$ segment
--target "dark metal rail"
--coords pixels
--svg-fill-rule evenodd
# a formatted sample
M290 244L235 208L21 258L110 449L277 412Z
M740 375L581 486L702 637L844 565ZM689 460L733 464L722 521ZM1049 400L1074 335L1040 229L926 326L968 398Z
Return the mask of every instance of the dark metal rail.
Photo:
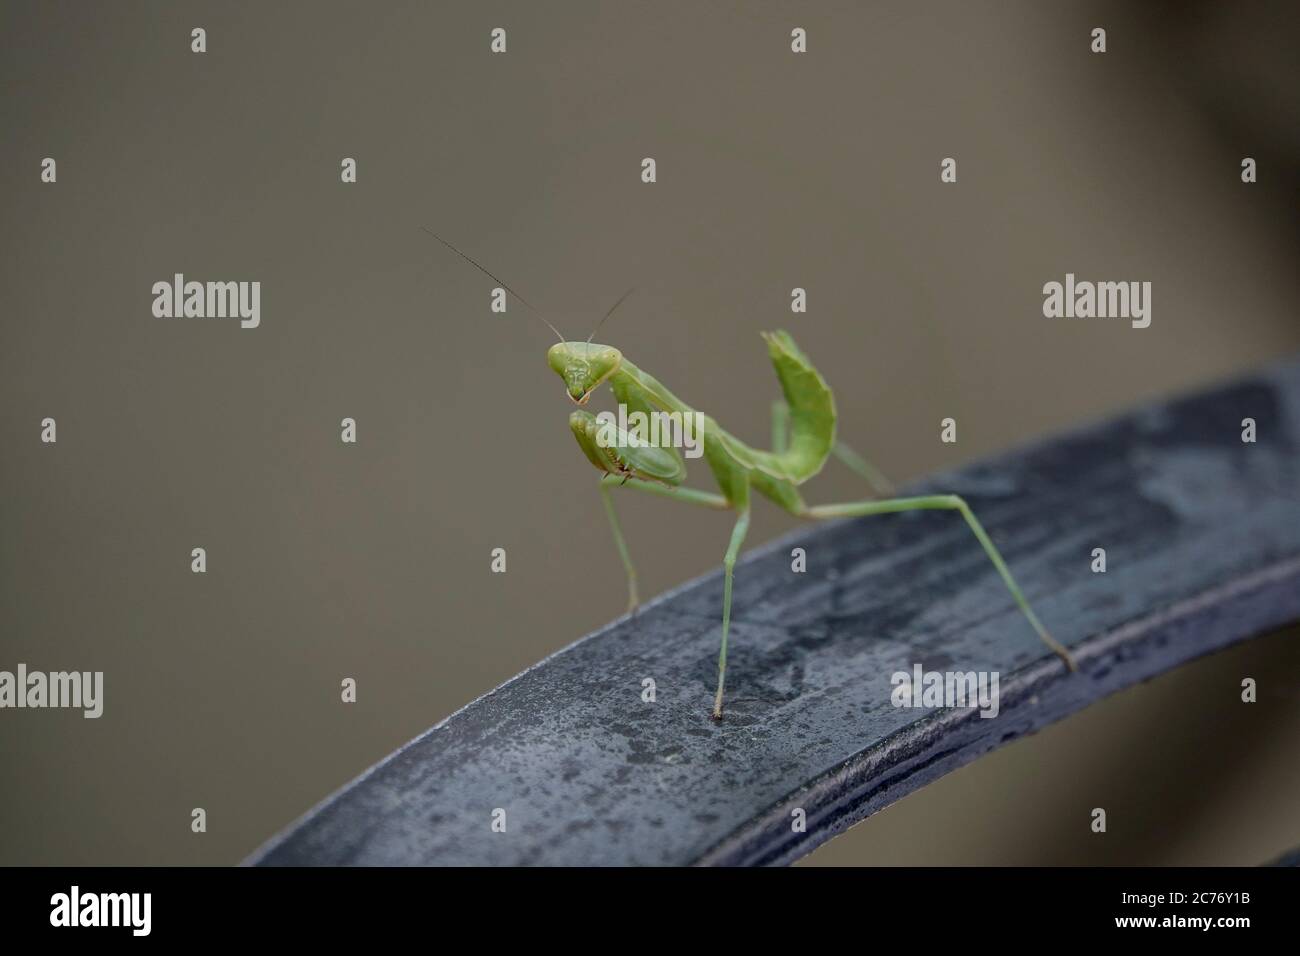
M964 495L993 535L1045 623L1077 654L1082 672L1072 675L1036 640L958 515L933 512L870 518L808 528L745 556L737 570L727 716L720 724L709 718L719 632L720 574L694 581L559 652L459 711L325 801L249 859L258 864L772 864L791 862L864 817L981 754L1162 671L1300 617L1300 363L1300 358L1239 381L1054 438L909 488ZM1001 712L991 720L964 709L902 709L892 706L890 675L919 663L928 671L999 671ZM807 573L792 573L790 551L807 550ZM1107 549L1107 573L1089 569L1095 547ZM1256 422L1257 442L1241 441L1245 418ZM655 702L642 701L644 678L655 680ZM505 833L491 828L496 809L505 810ZM806 815L806 832L791 827L796 808Z

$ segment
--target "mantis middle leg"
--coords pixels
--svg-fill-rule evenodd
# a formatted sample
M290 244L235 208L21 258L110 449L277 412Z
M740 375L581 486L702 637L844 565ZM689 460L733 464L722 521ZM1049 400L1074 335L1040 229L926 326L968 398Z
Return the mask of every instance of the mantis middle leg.
M732 599L733 570L750 523L750 510L748 504L740 512L724 557L724 595L722 633L718 665L718 681L712 717L717 721L722 715L722 702L724 689L729 627Z
M688 488L670 486L634 478L626 479L611 474L602 476L599 482L599 488L616 546L625 569L628 581L629 594L628 613L635 609L639 603L636 571L626 544L609 491L610 487L628 487L670 499L717 509L727 509L731 506L723 496Z
M721 719L732 600L733 571L750 524L750 506L746 493L724 557L724 592L721 641L718 662L718 680L712 717ZM722 510L733 508L732 503L724 496L686 488L672 487L637 479L630 479L625 486L670 499ZM623 487L625 482L617 476L605 474L600 481L600 488L618 548L628 574L630 597L629 610L635 606L636 594L635 572L621 532L609 493L610 486Z

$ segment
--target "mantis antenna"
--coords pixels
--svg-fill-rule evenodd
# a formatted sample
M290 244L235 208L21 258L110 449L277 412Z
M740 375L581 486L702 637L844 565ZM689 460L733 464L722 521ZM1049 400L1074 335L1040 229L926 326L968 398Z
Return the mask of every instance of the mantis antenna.
M561 343L565 341L564 337L552 323L535 307L479 263L446 240L439 236L427 227L421 226L423 230L480 271L496 282L545 323L557 337Z
M586 342L588 348L596 333L602 327L604 323L627 298L636 291L634 287L626 291L610 308L599 321L593 329Z

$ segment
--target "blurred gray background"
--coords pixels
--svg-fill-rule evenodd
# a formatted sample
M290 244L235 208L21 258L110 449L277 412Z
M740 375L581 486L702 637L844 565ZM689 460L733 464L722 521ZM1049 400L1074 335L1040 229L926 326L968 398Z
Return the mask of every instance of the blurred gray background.
M757 331L788 326L837 390L844 437L902 480L1274 359L1299 349L1296 194L1300 137L1294 5L1281 3L135 3L101 4L0 2L3 252L0 258L0 668L104 670L106 714L95 722L70 711L0 711L0 864L234 863L319 799L437 720L623 610L626 589L588 465L565 426L570 406L543 356L551 334L524 311L489 312L490 283L419 230L426 225L462 246L579 338L626 288L639 289L600 335L744 438L765 443L775 383ZM809 863L1256 863L1300 841L1300 656L1293 630L1205 660L1012 745L885 810L811 856ZM619 505L647 595L717 566L731 524L632 495ZM1153 325L1044 319L1041 286L1065 275L1153 282ZM262 324L153 318L151 285L178 272L197 280L261 280ZM861 495L854 475L830 466L808 495L827 502ZM766 507L756 512L751 546L793 526ZM1245 675L1260 679L1261 704L1224 709ZM1105 839L1087 832L1086 811L1100 804L1112 814ZM938 421L958 417L960 443L939 443ZM356 705L339 703L339 682L350 675L360 686ZM808 288L809 313L789 314L791 287ZM508 54L489 54L489 30L507 28ZM958 184L940 184L939 161L957 158ZM1259 183L1241 184L1241 157L1259 161ZM359 182L339 183L341 158L357 158ZM39 443L43 417L58 419L58 444ZM808 30L809 53L789 52L792 27ZM358 444L339 442L342 417L358 420ZM1092 27L1108 29L1108 53L1089 52ZM508 549L508 573L489 573L492 548ZM206 808L208 833L190 833L190 808ZM207 548L208 573L190 573L190 550ZM658 183L640 183L642 157L657 159ZM189 52L194 26L207 29L208 53ZM58 183L39 182L45 156L58 160Z

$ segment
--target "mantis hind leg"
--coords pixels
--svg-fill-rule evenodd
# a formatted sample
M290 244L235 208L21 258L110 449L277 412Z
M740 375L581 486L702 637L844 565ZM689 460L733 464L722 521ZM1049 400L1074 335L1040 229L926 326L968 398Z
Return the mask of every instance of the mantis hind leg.
M836 440L832 446L831 453L840 461L865 480L876 494L880 495L893 493L894 487L891 481L876 467L842 441ZM789 446L789 405L782 399L776 399L772 406L772 449L775 454L783 454Z
M965 501L956 495L936 495L816 506L807 509L804 516L816 518L848 517L938 509L959 511L983 548L1016 603L1043 643L1061 658L1072 672L1077 670L1077 664L1068 650L1051 636L1033 611L993 542Z
M865 480L877 494L890 494L895 490L891 481L876 467L843 442L837 439L832 447L832 454L844 464Z

